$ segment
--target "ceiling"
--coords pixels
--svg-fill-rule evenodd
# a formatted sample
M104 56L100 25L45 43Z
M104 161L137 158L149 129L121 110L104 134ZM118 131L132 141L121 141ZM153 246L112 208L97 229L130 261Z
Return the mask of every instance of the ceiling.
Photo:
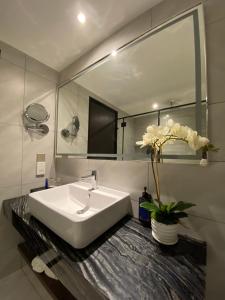
M144 112L152 110L154 102L161 108L169 107L172 101L173 105L178 105L195 101L195 66L194 35L193 18L190 16L174 24L147 38L143 41L120 52L114 57L112 56L105 62L73 81L90 91L118 109L130 115Z
M34 58L58 71L60 71L121 27L150 8L163 0L62 0L0 0L0 40L24 52ZM77 16L80 12L84 13L86 17L86 24L80 24L77 19Z

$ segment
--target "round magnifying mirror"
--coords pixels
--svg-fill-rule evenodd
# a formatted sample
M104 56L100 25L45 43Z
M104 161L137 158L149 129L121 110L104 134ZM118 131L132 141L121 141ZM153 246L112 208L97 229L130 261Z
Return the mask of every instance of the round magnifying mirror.
M49 115L46 109L43 105L36 103L32 103L34 104L29 105L26 109L24 113L24 115L28 121L35 123L41 123L45 122L49 119Z

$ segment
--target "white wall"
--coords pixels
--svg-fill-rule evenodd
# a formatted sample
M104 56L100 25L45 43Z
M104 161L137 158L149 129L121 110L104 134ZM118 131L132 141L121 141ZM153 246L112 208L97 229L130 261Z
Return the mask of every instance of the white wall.
M35 177L35 169L36 153L46 153L46 177L54 176L54 159L53 155L54 147L54 134L55 92L58 75L56 72L19 51L1 42L0 43L1 54L0 61L0 171L0 209L3 200L15 197L29 192L30 188L43 186L44 179ZM20 240L19 236L8 221L6 221L1 212L0 223L0 278L5 276L14 271L20 267L20 257L17 252L16 244ZM48 135L41 137L37 135L30 135L25 131L22 121L22 113L26 106L34 102L36 102L44 105L50 114L50 118L47 124L50 129Z
M225 0L204 0L204 4L206 19L206 31L209 97L209 136L212 142L220 148L219 152L210 156L210 164L206 169L193 165L173 165L165 164L160 166L162 185L162 194L169 200L175 199L195 202L198 206L192 210L192 215L189 219L190 223L189 234L207 241L208 245L207 288L207 299L215 300L224 298L225 288L224 282L225 274L225 191L224 183L225 177L225 139L223 131L225 127L225 61L224 57L225 49ZM145 185L153 189L152 177L150 167L147 162L129 162L65 159L57 159L56 166L57 176L64 178L64 181L70 181L88 172L89 169L97 169L99 176L99 183L130 192L132 200L134 215L137 216L138 205L137 201ZM108 53L134 38L144 31L157 25L200 2L195 0L166 0L118 32L70 66L61 73L61 82Z

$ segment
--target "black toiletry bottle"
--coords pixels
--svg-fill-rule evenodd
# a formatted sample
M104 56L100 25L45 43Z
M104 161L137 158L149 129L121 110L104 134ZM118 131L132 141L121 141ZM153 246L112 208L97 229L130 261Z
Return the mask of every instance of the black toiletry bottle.
M139 199L139 219L144 225L148 225L149 227L150 221L150 213L144 208L140 207L140 204L144 202L152 202L152 198L151 194L147 193L147 187L144 187L144 192L143 192L141 197Z

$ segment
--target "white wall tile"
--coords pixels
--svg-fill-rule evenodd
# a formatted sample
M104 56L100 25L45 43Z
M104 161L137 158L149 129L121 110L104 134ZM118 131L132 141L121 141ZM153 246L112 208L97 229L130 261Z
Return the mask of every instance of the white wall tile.
M31 270L31 266L26 264L24 261L24 265L22 269L26 277L29 281L30 282L34 289L38 294L41 298L43 300L54 300L50 294L49 294L47 290L40 281L37 277L35 273Z
M10 185L2 187L0 187L0 210L1 212L2 202L2 201L6 199L10 199L14 198L18 196L21 196L21 184L17 185Z
M57 158L56 161L57 177L65 177L78 178L82 176L87 175L89 171L88 162L89 161L85 159L67 158Z
M91 170L97 170L98 179L98 183L105 186L121 190L122 191L130 193L131 199L137 200L140 197L144 187L148 185L148 163L144 162L134 161L128 161L120 162L122 161L99 160L88 160L88 168Z
M199 0L181 0L183 1L177 0L173 0L173 3L171 3L171 0L164 0L156 6L152 8L152 14L151 12L152 22L152 27L155 27L165 22L173 17L195 6L202 2Z
M0 278L4 277L13 272L21 267L21 258L19 253L17 250L17 244L22 241L20 236L5 217L3 214L2 204L3 200L12 198L20 195L20 186L8 186L10 187L0 188L0 241L1 239L0 246Z
M30 71L47 79L56 83L58 82L58 72L47 66L32 58L33 57L26 56L26 70L29 71Z
M3 278L4 278L10 274L21 268L21 257L16 247L16 245L14 245L14 246L6 251L0 252L1 259L2 258L4 257L5 258L0 260L0 279Z
M1 242L0 245L0 253L2 254L12 248L17 248L17 244L23 240L19 234L16 230L8 221L3 215L2 211L1 213L0 220L0 236L2 240L3 241L7 241L7 243L5 242Z
M0 105L0 123L17 124L22 124L23 99L24 95L24 69L12 63L11 63L4 59L0 59L0 98L1 96Z
M225 19L225 1L223 0L206 0L204 1L205 17L206 23L210 23L221 20L221 19Z
M34 103L38 103L43 105L47 110L50 115L50 116L49 120L45 123L51 128L49 129L54 130L55 110L55 99L56 87L55 83L48 80L42 77L31 72L26 72L25 83L25 89L24 110L29 104Z
M26 72L25 67L25 54L1 42L0 43L1 54L0 63L0 144L0 167L1 171L0 178L0 207L1 211L0 220L0 255L2 259L0 261L0 278L5 276L21 267L21 260L18 252L16 246L20 239L19 235L15 234L13 227L2 215L2 202L3 200L20 196L24 192L28 193L31 188L43 186L44 178L36 178L35 173L36 153L46 153L47 169L47 177L54 176L54 160L53 156L54 146L54 121L56 77L56 72L51 70L47 67L30 59L27 60L27 67L32 71ZM32 140L23 127L22 118L22 113L25 106L34 102L38 102L44 105L50 113L51 117L48 123L51 130L47 136L43 137L32 135ZM26 97L24 103L24 97L25 91L24 87L26 87Z
M23 154L22 177L22 184L33 183L38 182L43 183L43 178L36 177L36 154L41 153L45 154L46 169L46 173L44 178L49 178L54 176L54 156L53 158L54 150L54 132L50 130L48 134L43 136L41 135L29 133L24 130L23 139Z
M21 242L22 240L21 236L18 233L12 226L3 214L2 205L2 199L12 198L19 195L16 192L20 193L20 186L18 191L15 186L11 186L13 187L8 187L4 189L0 187L0 199L1 197L0 206L0 237L1 241L0 246L0 278L4 277L13 272L21 267L21 257L17 249L17 244ZM4 196L7 198L3 198Z
M160 164L159 167L162 199L166 201L185 201L195 203L197 206L189 210L191 212L196 215L222 222L225 220L225 204L224 199L225 189L224 185L225 171L225 163L210 163L208 167L201 167L198 165ZM154 190L153 178L151 168L149 165L149 183L152 192Z
M40 300L42 299L33 287L21 269L18 271L5 278L1 280L0 281L0 298L6 300L14 300L12 299L21 300L27 299L34 300Z
M40 177L42 178L38 178L34 181L27 183L23 184L21 187L21 195L26 195L30 193L31 189L33 189L43 187L45 186L45 177Z
M23 68L24 70L25 66L25 54L18 50L0 41L0 45L1 53L0 57L7 60L8 61L14 64Z
M15 125L10 125L0 125L0 170L1 168L0 177L0 187L9 186L15 185L16 186L20 185L21 181L22 154L22 127Z

